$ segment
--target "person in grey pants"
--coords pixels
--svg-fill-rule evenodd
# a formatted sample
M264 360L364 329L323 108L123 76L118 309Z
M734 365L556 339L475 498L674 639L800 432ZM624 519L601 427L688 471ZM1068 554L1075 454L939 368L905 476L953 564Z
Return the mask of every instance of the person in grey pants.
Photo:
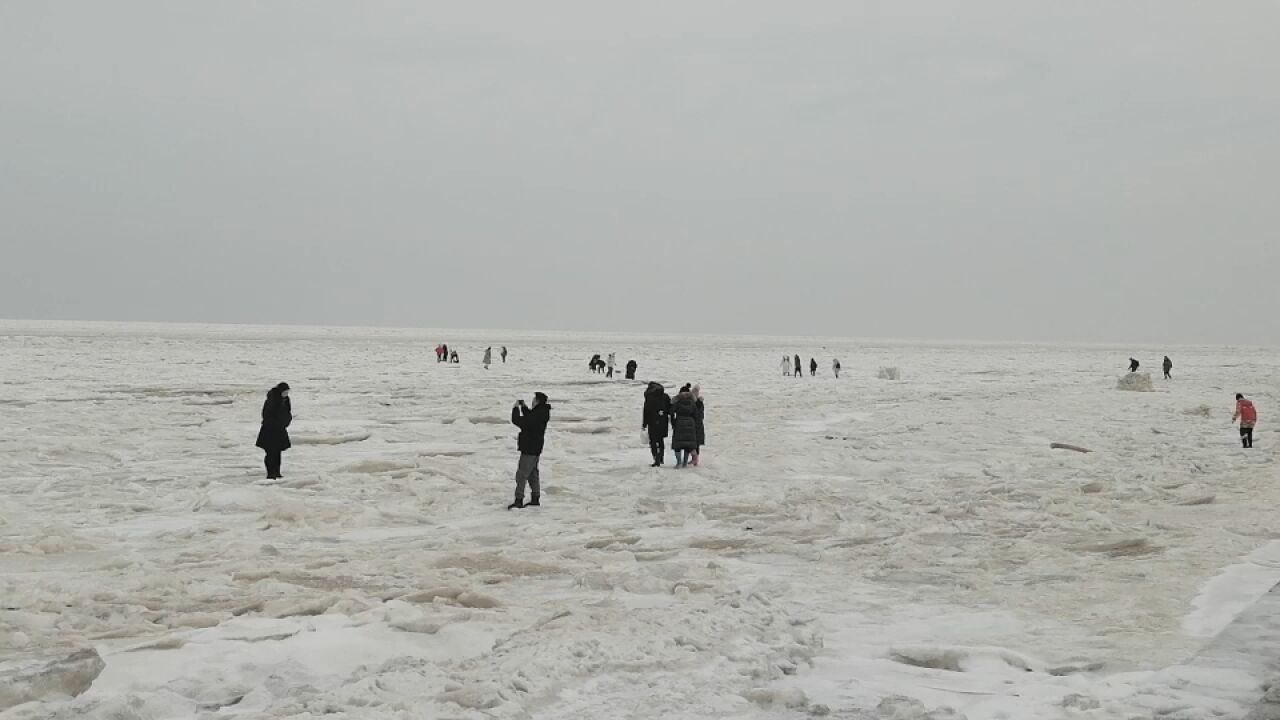
M527 483L531 494L528 506L540 506L540 483L539 460L544 447L546 430L549 422L551 407L545 394L538 392L534 395L532 407L528 406L521 399L512 409L512 423L520 428L518 443L520 454L516 475L516 485L514 502L508 506L508 510L527 507L524 501L525 487Z

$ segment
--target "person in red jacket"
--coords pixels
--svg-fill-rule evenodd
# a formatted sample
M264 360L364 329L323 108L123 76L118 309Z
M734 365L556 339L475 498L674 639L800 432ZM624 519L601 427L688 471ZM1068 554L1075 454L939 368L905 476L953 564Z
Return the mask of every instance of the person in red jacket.
M1253 432L1257 419L1257 412L1252 402L1244 398L1243 394L1236 394L1237 405L1232 421L1239 421L1240 434L1244 448L1253 448Z

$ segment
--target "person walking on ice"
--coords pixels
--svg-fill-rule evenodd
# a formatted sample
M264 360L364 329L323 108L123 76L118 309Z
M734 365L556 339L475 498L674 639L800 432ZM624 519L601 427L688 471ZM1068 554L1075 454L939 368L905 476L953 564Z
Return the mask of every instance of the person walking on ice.
M282 452L290 448L291 444L287 429L292 422L291 403L289 396L290 386L283 381L269 391L262 410L262 425L255 445L265 451L264 462L268 479L281 479Z
M508 354L508 350L506 346L502 346L500 354L502 363L506 365Z
M811 358L810 365L810 369L811 377L816 377L816 373L818 368L818 364L815 358Z
M694 385L691 391L697 408L695 418L696 423L697 445L690 459L690 463L696 468L699 464L701 448L706 444L705 421L705 403L701 392L700 385Z
M1129 372L1133 373L1138 371L1140 365L1139 361L1133 358L1130 358Z
M488 370L491 364L492 360L492 348L491 346L486 349L483 358L483 363L484 369Z
M697 406L696 399L692 393L690 388L686 386L681 391L673 400L670 413L672 428L671 444L676 456L676 468L687 468L693 452L698 450L697 435Z
M544 448L546 431L550 416L551 407L545 394L538 392L534 395L532 407L527 406L523 400L519 400L512 410L511 423L521 429L517 440L520 454L515 478L516 482L514 501L507 509L518 509L526 507L524 500L525 486L528 485L530 492L530 501L527 506L540 506L540 481L539 460Z
M1239 421L1239 430L1243 447L1247 449L1253 447L1253 434L1257 419L1257 414L1255 406L1241 394L1236 394L1236 409L1231 422Z
M839 379L841 368L841 364L839 360L834 358L832 368L833 366L833 372L836 379Z
M642 429L647 431L653 463L650 467L659 467L664 464L665 446L665 440L668 435L668 425L671 400L660 383L650 382L645 391L642 415Z
M798 354L794 356L794 376L798 378L803 378L803 367L801 359Z
M1170 358L1166 355L1163 360L1163 368L1164 378L1167 380L1171 379L1171 371L1173 367L1173 364Z

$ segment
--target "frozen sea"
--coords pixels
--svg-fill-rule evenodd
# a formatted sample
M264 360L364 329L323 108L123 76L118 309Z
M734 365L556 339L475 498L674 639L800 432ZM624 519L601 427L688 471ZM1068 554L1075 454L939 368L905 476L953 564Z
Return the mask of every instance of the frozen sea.
M1245 661L1212 672L1193 669L1203 649L1280 580L1277 463L1280 353L1263 348L1000 345L755 338L58 323L0 321L0 661L96 648L106 668L76 699L53 694L0 711L0 718L519 718L555 720L610 718L1232 718L1262 693L1263 670ZM704 387L709 445L698 469L651 468L640 419L644 380ZM544 507L508 512L517 455L509 407L540 389L555 407L543 462ZM264 392L280 380L291 383L295 418L282 481L266 482L255 440ZM1145 394L1115 389L1131 354L1154 373L1164 353L1174 356L1174 379ZM1234 392L1252 395L1262 415L1255 450L1243 451L1230 421ZM588 373L588 357L611 352L641 364L635 383ZM819 377L787 378L778 369L783 353L819 359ZM511 359L486 371L478 362L489 345L510 347ZM461 352L461 366L437 365L432 349L442 340ZM1049 449L1052 441L1082 445L1091 454ZM901 368L898 382L876 377L884 366ZM833 356L844 362L839 381L829 371Z

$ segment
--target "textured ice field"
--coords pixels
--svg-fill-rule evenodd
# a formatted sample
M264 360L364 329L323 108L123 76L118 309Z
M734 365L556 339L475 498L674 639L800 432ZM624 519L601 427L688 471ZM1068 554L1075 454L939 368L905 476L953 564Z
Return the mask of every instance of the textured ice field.
M1 718L604 718L1042 718L1215 717L1262 693L1248 667L1225 671L1205 688L1185 682L1185 667L1234 618L1280 579L1277 464L1280 355L1263 349L998 346L753 339L20 323L0 322L0 660L96 647L107 666L85 695L13 706ZM700 469L651 469L640 423L643 383L704 387L709 444ZM544 508L508 513L516 454L509 407L539 389L555 406L543 462ZM281 379L291 383L295 418L281 484L267 484L255 438L264 392ZM1115 384L1131 354L1153 370L1166 350L1174 356L1176 377L1150 393L1120 392ZM1255 451L1241 451L1229 420L1236 391L1253 395L1262 416ZM607 381L585 369L594 352L639 360L641 381ZM820 360L819 378L783 378L779 358L795 352ZM484 346L506 344L513 356L487 372L478 365ZM461 368L435 364L432 348L442 340L461 351ZM1092 454L1049 449L1051 441L1085 445ZM877 380L880 366L900 367L901 381ZM845 364L841 380L830 377L835 355Z

